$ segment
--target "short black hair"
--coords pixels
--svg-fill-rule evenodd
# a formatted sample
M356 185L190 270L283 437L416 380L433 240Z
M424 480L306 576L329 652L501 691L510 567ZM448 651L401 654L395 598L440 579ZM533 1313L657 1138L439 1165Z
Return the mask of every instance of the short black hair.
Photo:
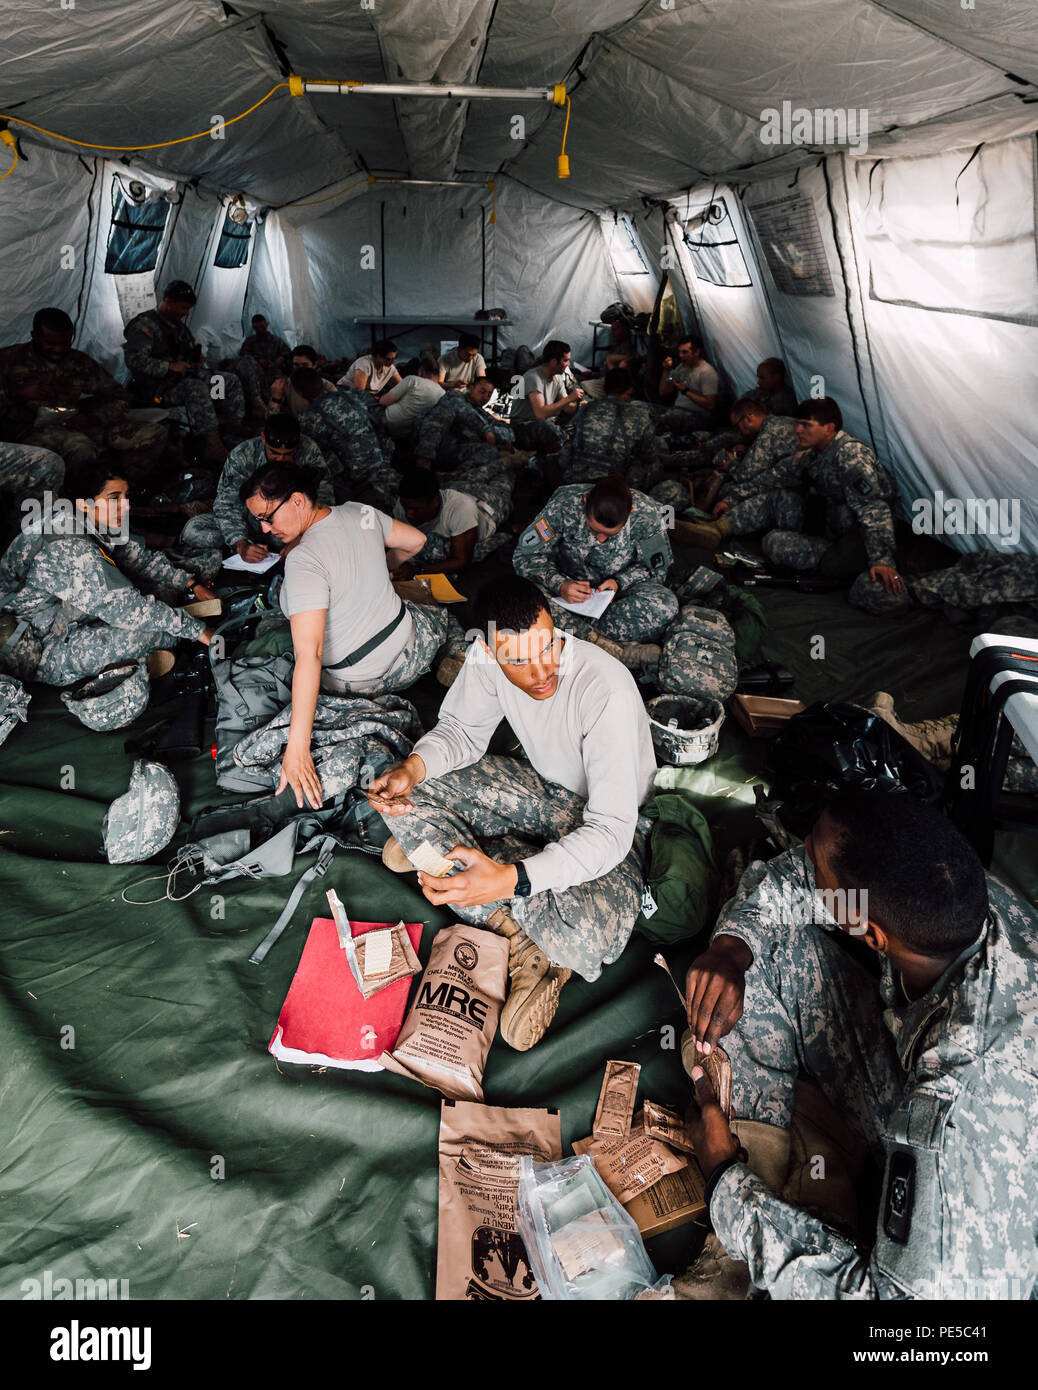
M625 368L612 368L605 373L603 385L605 395L621 395L634 386L634 380L630 371Z
M397 495L402 499L431 499L439 494L439 483L435 474L432 470L422 467L410 467L402 473Z
M292 356L306 356L312 361L316 362L318 357L318 353L312 345L306 344L300 344L292 349Z
M472 333L464 332L460 334L458 344L459 348L469 349L474 348L479 349L480 345L480 340L478 336Z
M511 574L486 582L476 595L473 606L473 627L490 644L492 628L497 633L526 631L533 626L541 612L550 612L549 601L538 586L517 574Z
M389 339L378 340L374 345L371 354L385 357L398 352L397 346L393 340Z
M799 403L795 412L795 418L799 420L811 420L822 425L834 424L837 431L842 430L843 426L842 412L834 399L828 397L816 398L809 398Z
M704 345L701 338L693 334L687 334L678 339L678 348L688 343L693 350L702 352Z
M316 469L292 464L267 462L259 467L240 487L239 498L243 504L257 494L270 501L282 502L296 492L303 493L315 506L318 498L319 475Z
M45 307L37 311L34 316L32 326L33 332L44 330L59 333L74 333L74 325L72 320L66 312L56 307Z
M630 487L620 474L613 472L594 483L585 499L585 515L603 526L613 528L626 524L633 507L633 499Z
M786 368L783 360L775 357L762 360L758 365L758 370L761 368L766 368L774 374L784 381L786 377Z
M545 345L541 357L542 363L555 359L560 359L570 352L571 348L569 344L561 340L549 340Z
M113 456L102 452L92 459L79 462L67 469L64 482L64 493L73 500L80 498L87 500L97 497L104 489L106 483L116 478L126 480L126 466Z
M259 321L267 322L266 316L261 313L257 313L252 315L251 319L251 323L255 323Z
M907 948L934 959L955 956L979 937L989 905L985 872L974 848L944 815L907 792L852 789L837 792L825 801L822 814L827 815L839 838L831 853L832 868L841 888L868 891L868 915Z
M766 416L771 412L768 405L756 399L752 396L745 396L736 401L731 409L730 416L731 420L736 423L748 414L758 414Z
M434 354L423 353L419 359L419 372L423 372L438 375L439 369L439 362Z
M298 420L291 414L269 414L263 423L262 430L263 438L272 445L283 447L298 447L301 439L301 430Z

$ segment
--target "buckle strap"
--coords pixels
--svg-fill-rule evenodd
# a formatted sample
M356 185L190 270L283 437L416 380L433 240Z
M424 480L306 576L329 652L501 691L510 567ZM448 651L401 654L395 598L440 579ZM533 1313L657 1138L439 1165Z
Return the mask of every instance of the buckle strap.
M249 958L249 963L256 964L262 963L269 951L284 932L306 889L313 880L324 875L331 863L336 843L335 836L328 835L323 838L318 848L318 853L316 863L300 876L281 914L267 935Z
M385 641L399 625L403 620L406 614L406 606L401 599L399 610L393 619L363 644L337 663L323 665L323 669L332 671L356 665L361 660Z

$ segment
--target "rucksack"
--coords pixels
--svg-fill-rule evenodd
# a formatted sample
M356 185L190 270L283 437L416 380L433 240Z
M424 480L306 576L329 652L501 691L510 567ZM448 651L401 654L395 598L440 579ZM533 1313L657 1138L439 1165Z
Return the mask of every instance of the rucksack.
M679 791L659 793L642 808L642 813L655 821L650 839L645 883L657 907L648 917L643 910L636 919L634 929L651 941L665 945L695 937L708 926L716 909L720 878L714 859L711 833L708 822L687 794Z
M230 654L215 656L212 644L210 652L217 699L215 738L216 750L215 773L218 785L226 790L246 792L269 791L269 779L247 772L235 763L232 752L242 737L266 723L290 704L295 654L234 656ZM248 612L236 616L218 628L213 640L223 639L215 649L219 653L226 650L226 636L258 615Z
M738 682L738 667L734 631L723 615L709 608L686 605L664 634L658 670L658 683L662 693L690 695L700 699L712 699L725 703L734 692Z
M18 722L27 722L27 710L31 697L19 680L10 676L0 675L0 746L4 743Z

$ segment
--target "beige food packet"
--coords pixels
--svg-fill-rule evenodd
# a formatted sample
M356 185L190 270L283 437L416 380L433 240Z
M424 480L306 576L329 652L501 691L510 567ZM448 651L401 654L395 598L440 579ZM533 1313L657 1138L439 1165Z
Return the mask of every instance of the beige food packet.
M635 1107L640 1065L632 1062L609 1060L606 1064L606 1068L592 1130L594 1140L623 1139L628 1136Z
M672 1148L688 1154L694 1154L694 1148L683 1116L676 1110L645 1100L643 1110L645 1131L647 1135L660 1140Z
M414 1078L452 1098L483 1100L482 1076L507 989L509 944L508 939L464 923L440 930L434 938L429 959L415 999L391 1053L383 1052L378 1060L388 1070Z
M354 939L358 964L362 977L360 988L363 997L367 999L398 980L414 974L421 970L421 963L411 944L405 925L401 923L385 932L366 933ZM369 973L368 947L371 943L371 936L391 936L391 947L388 970Z
M539 1161L556 1161L562 1157L559 1111L490 1107L470 1102L446 1100L442 1103L439 1139L439 1221L436 1286L436 1300L529 1301L541 1298L517 1224L516 1213L520 1155L529 1155Z
M659 1140L648 1135L644 1126L644 1115L641 1111L631 1125L627 1139L599 1141L592 1138L574 1141L573 1152L590 1155L602 1180L621 1204L625 1204L669 1174L680 1171L688 1161Z

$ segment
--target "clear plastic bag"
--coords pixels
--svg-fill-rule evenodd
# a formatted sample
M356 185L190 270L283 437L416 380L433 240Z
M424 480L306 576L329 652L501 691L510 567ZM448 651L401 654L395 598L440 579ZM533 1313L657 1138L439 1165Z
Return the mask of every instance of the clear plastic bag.
M518 1222L543 1299L587 1301L632 1299L656 1285L657 1277L636 1225L599 1177L590 1155L541 1163L525 1156L521 1158L518 1197Z

